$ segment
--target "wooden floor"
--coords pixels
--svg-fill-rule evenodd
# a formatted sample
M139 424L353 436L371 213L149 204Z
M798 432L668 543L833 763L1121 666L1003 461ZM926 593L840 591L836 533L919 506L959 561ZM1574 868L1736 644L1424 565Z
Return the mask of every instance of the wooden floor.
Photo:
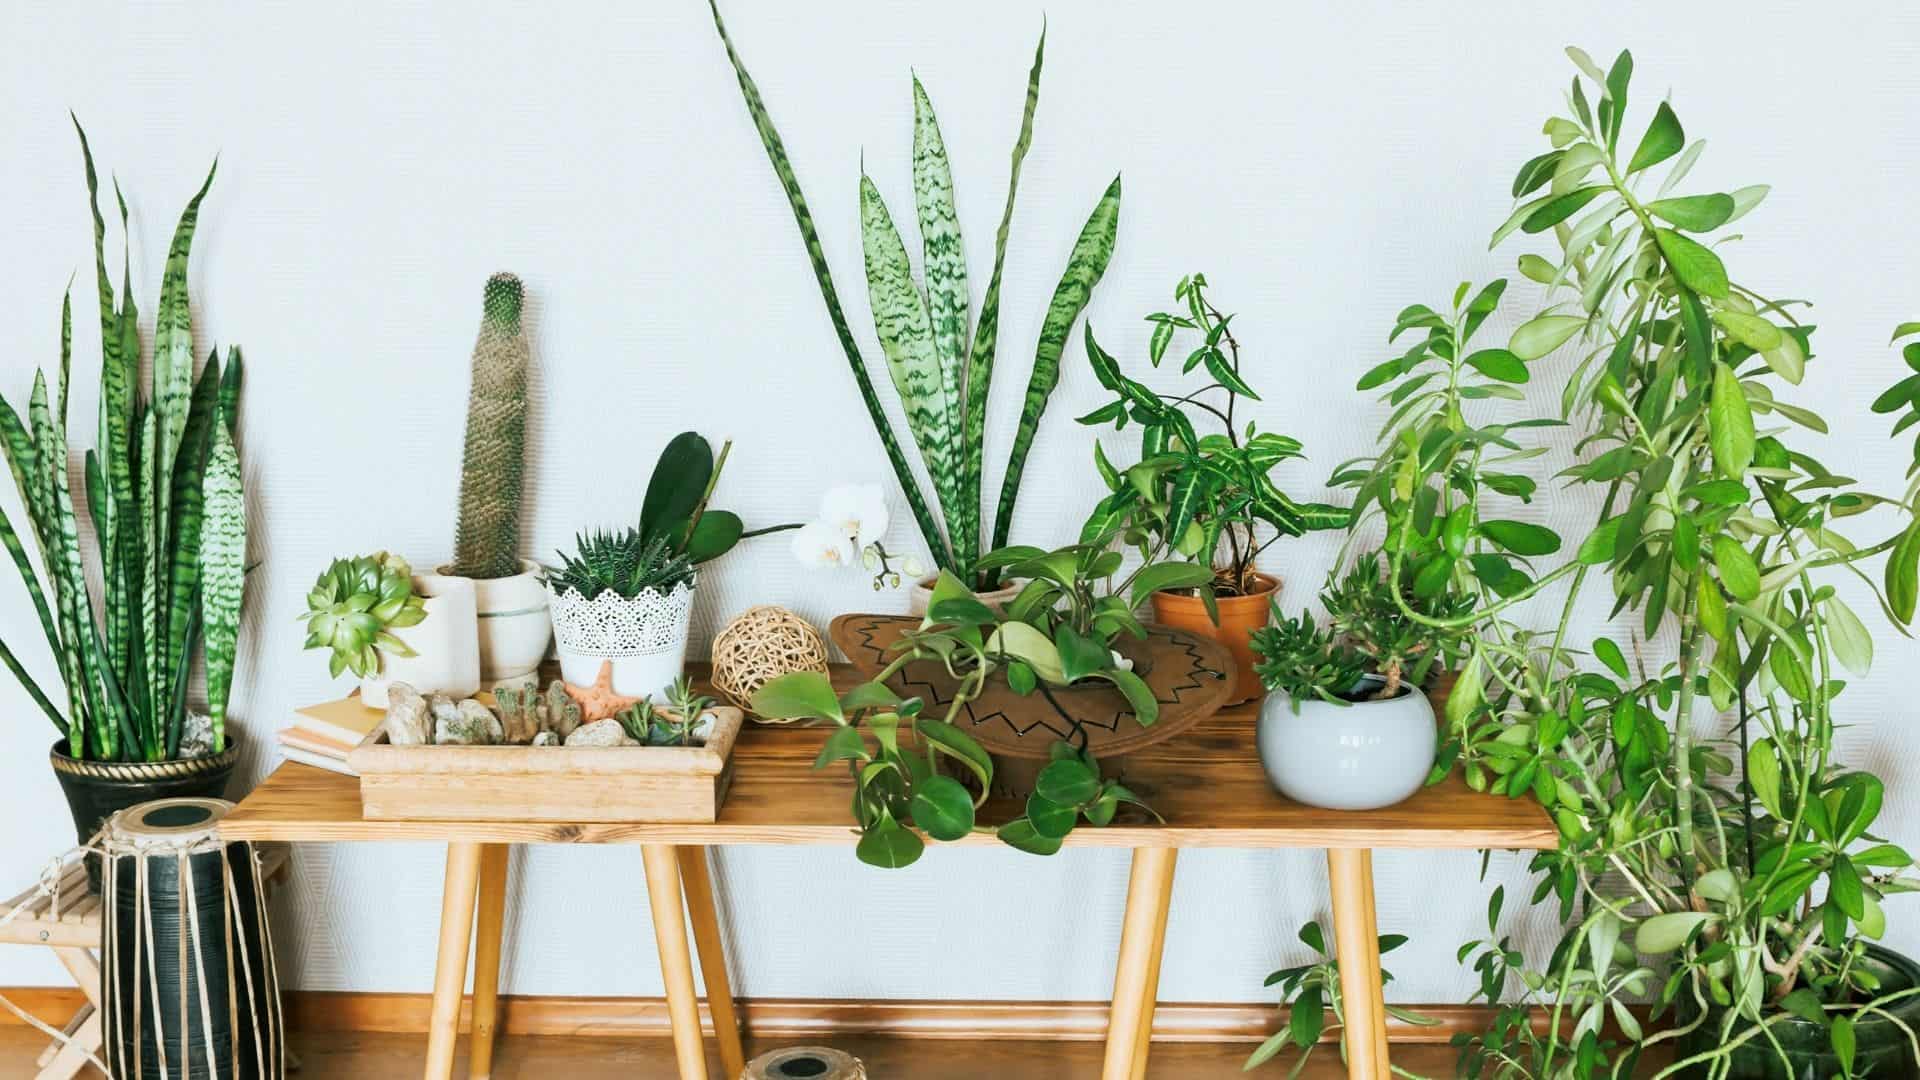
M1099 1075L1102 1047L1096 1042L988 1042L850 1037L836 1040L837 1047L860 1056L874 1080L1091 1080ZM651 1080L673 1076L672 1042L661 1038L638 1038L517 1036L500 1039L493 1076L497 1080ZM369 1033L294 1033L289 1040L304 1064L291 1075L296 1080L413 1080L420 1075L425 1036ZM1251 1075L1240 1072L1250 1044L1168 1044L1155 1045L1149 1076L1155 1080L1226 1080L1231 1077L1285 1077L1292 1060L1286 1056ZM34 1059L46 1041L33 1030L0 1026L0 1077L31 1077ZM1410 1045L1394 1048L1394 1065L1423 1077L1451 1077L1454 1052L1446 1046ZM1321 1046L1302 1080L1335 1080L1346 1075L1332 1046ZM721 1077L717 1057L708 1063L713 1080L733 1080ZM749 1055L787 1043L750 1046ZM453 1075L465 1076L464 1049Z

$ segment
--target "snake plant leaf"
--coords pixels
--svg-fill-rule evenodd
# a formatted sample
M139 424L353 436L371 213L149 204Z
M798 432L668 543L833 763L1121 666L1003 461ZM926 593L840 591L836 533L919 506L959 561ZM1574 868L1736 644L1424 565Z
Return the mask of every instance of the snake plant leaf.
M208 711L212 721L212 749L216 754L224 748L226 718L234 668L245 572L246 515L242 474L237 451L225 421L216 420L210 424L212 431L204 478L204 520L199 549Z
M70 730L66 720L22 665L4 640L0 638L0 660L16 678L34 702L53 723L62 736L69 736Z
M791 208L830 319L872 423L929 551L940 568L952 568L953 558L945 538L916 479L872 383L864 359L848 325L809 208L779 134L752 79L728 35L715 0L709 0L715 26L742 92L744 103Z
M953 424L958 415L936 349L928 304L914 283L907 254L884 200L870 178L863 173L859 187L866 274L875 327L910 429L944 511L951 543L961 509L958 434Z
M172 523L167 547L171 563L168 578L167 626L163 640L163 659L169 671L180 668L175 654L184 649L190 617L200 585L199 559L204 506L203 475L210 444L210 428L219 422L221 369L216 352L210 356L194 388L180 450L171 479Z
M968 506L981 507L985 416L997 346L1001 284L1012 215L1024 159L1030 147L1044 57L1045 35L1044 26L1029 73L1020 128L1011 156L1007 194L996 235L994 265L971 344L967 370L963 436L967 454L965 497ZM981 553L975 548L955 553L964 565Z
M221 375L219 394L219 413L225 420L230 436L237 437L237 413L240 393L243 380L243 365L241 349L237 346L229 346L226 366Z
M44 375L37 373L29 404L29 418L36 450L40 502L44 509L49 574L53 582L65 662L64 670L77 676L78 687L69 683L70 715L77 721L94 716L79 631L82 619L92 620L91 608L85 596L85 577L80 557L76 519L73 513L66 463L67 457L64 432L53 423Z
M138 610L128 612L139 647L134 652L137 673L131 680L146 715L151 717L153 704L167 699L160 648L159 558L164 539L164 525L160 523L158 481L151 463L157 459L158 410L150 407L142 414L139 433L139 468L136 473L136 504L140 519L133 562L129 565L129 583L134 592L128 606L138 603Z
M915 114L913 168L917 218L923 246L923 274L933 345L948 413L947 426L955 452L964 456L956 464L955 484L957 517L950 509L946 522L953 545L962 552L977 551L979 540L979 501L964 499L966 471L979 449L963 442L964 402L969 331L968 324L970 301L962 235L954 203L954 190L946 151L933 107L919 79L912 79Z
M1011 529L1015 504L1028 453L1048 398L1059 380L1060 357L1070 332L1108 266L1116 239L1121 196L1121 178L1117 174L1093 209L1076 240L1064 273L1054 292L1041 329L1032 372L1002 485L995 520L992 548L1005 547Z
M160 415L157 439L159 476L170 476L184 437L192 393L194 363L191 318L187 290L188 261L200 205L210 187L217 169L217 158L200 189L189 201L178 222L166 260L156 320L154 343L153 407ZM171 492L161 489L161 507L167 506Z

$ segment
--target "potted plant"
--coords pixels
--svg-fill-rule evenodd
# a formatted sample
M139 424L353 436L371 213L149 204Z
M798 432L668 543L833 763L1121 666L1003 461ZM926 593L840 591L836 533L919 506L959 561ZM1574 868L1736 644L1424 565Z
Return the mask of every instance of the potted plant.
M1239 671L1234 701L1247 701L1261 694L1250 643L1252 633L1266 624L1281 583L1257 568L1259 557L1277 540L1311 530L1345 528L1350 514L1340 507L1296 502L1277 487L1270 474L1285 461L1302 456L1298 440L1236 421L1241 399L1261 400L1242 375L1239 344L1230 327L1234 316L1219 310L1206 296L1207 278L1197 273L1181 279L1173 293L1186 311L1153 313L1148 361L1157 370L1174 341L1191 333L1199 339L1182 364L1183 375L1204 367L1206 384L1178 396L1163 395L1124 375L1114 358L1096 344L1090 324L1086 332L1086 351L1097 379L1116 399L1080 419L1084 425L1112 424L1121 431L1131 419L1141 427L1140 462L1123 471L1114 467L1096 443L1096 464L1107 486L1116 492L1131 488L1145 496L1129 503L1138 542L1151 539L1185 557L1211 559L1212 579L1195 587L1159 588L1151 597L1157 622L1217 638L1233 652ZM1263 539L1258 530L1263 524L1274 532Z
M458 699L477 692L482 684L474 589L471 580L441 575L414 575L407 561L383 551L369 556L334 560L318 578L308 598L306 649L329 649L329 673L336 677L348 670L361 678L361 701L371 708L386 708L388 685L402 681L422 694L441 693Z
M453 561L429 579L429 586L448 598L464 590L448 579L470 580L477 621L480 684L487 686L533 686L551 638L551 626L538 564L520 557L520 521L530 348L522 323L524 289L517 276L501 272L490 277L484 289L482 320L473 352Z
M1007 547L1021 478L1043 412L1059 377L1061 355L1071 329L1109 263L1116 236L1121 187L1117 175L1099 199L1077 238L1047 308L997 504L990 544L985 544L983 479L986 409L997 350L1002 275L1021 166L1031 139L1044 51L1044 34L1031 67L1004 207L996 236L993 270L974 326L969 328L970 293L948 159L931 101L916 79L913 84L916 217L924 250L923 282L915 282L907 249L877 188L863 175L859 187L865 273L877 335L936 499L926 499L870 379L867 363L846 321L804 194L759 92L734 48L715 5L709 5L753 122L791 206L832 323L883 448L936 568L953 573L991 605L1011 598L1017 587L1001 582L1001 570L977 565L984 551ZM910 611L922 615L931 599L932 578L919 582L910 598Z
M71 298L63 305L61 355L51 388L38 373L24 415L0 398L0 448L11 468L48 584L44 589L12 524L0 515L0 539L11 553L64 683L64 701L57 705L2 643L0 657L57 730L51 758L83 844L119 809L162 796L222 796L240 751L227 723L244 589L247 527L242 472L235 442L242 367L239 350L230 348L224 367L214 353L196 375L186 272L198 211L213 174L188 203L174 234L159 297L151 382L142 388L138 317L127 281L117 299L107 267L93 160L83 130L80 138L94 220L102 339L99 426L94 449L85 453L84 492L71 491L67 410L71 331ZM75 505L86 505L97 545L103 605L96 618ZM205 714L188 703L196 653L203 658ZM88 872L97 887L99 866L90 860Z
M788 523L748 532L737 514L708 505L732 447L724 443L717 461L706 438L692 431L676 435L663 450L647 486L637 526L578 535L575 552L561 555L560 566L543 571L563 676L572 685L589 686L609 677L612 692L633 697L657 692L681 674L698 567L728 552L743 538L799 527Z
M1731 276L1712 240L1765 196L1764 186L1685 194L1682 186L1703 145L1687 142L1672 104L1660 102L1639 137L1623 139L1633 61L1625 52L1606 69L1569 49L1578 70L1563 113L1545 125L1553 146L1523 165L1512 189L1521 203L1493 239L1553 232L1558 251L1520 256L1520 271L1548 287L1551 306L1518 327L1505 347L1470 352L1459 344L1499 298L1492 286L1450 317L1417 305L1399 320L1423 339L1410 354L1370 371L1362 385L1391 383L1411 426L1358 481L1386 518L1389 573L1397 583L1424 551L1434 587L1449 582L1477 598L1472 610L1434 618L1403 607L1416 622L1467 635L1471 651L1448 703L1448 750L1472 786L1542 802L1559 822L1561 847L1535 857L1536 901L1555 905L1565 930L1549 956L1529 957L1502 936L1496 890L1486 938L1464 948L1498 1017L1486 1033L1459 1037L1463 1071L1485 1076L1628 1075L1650 1049L1676 1058L1655 1075L1800 1077L1916 1074L1920 987L1911 962L1874 944L1886 929L1885 897L1907 889L1908 852L1874 835L1884 782L1838 761L1834 731L1854 719L1843 674L1868 670L1875 637L1834 585L1844 577L1874 585L1858 564L1887 556L1878 600L1897 625L1911 622L1920 570L1920 525L1911 502L1880 497L1827 470L1803 445L1827 423L1787 398L1815 356L1796 302L1770 301ZM1564 475L1598 491L1598 514L1557 566L1534 566L1564 547L1556 531L1503 517L1489 502L1533 490L1502 463L1534 453L1515 436L1523 424L1472 415L1470 388L1528 381L1533 362L1570 343L1576 348L1560 401L1578 430L1581 459ZM1594 583L1636 623L1626 641L1574 638L1571 613ZM1557 622L1536 630L1510 620L1513 607L1564 583ZM1873 407L1920 423L1920 376L1905 374ZM1906 516L1886 540L1855 544L1848 519L1877 510ZM1706 712L1733 716L1705 729Z
M1336 575L1322 597L1330 622L1322 628L1306 613L1290 619L1276 610L1273 622L1253 632L1252 648L1260 659L1255 672L1270 692L1262 706L1257 735L1261 763L1276 790L1299 803L1335 810L1375 809L1399 803L1423 786L1432 770L1438 738L1433 707L1421 690L1425 674L1455 648L1448 636L1408 619L1395 604L1382 577L1378 554L1359 559L1346 575Z

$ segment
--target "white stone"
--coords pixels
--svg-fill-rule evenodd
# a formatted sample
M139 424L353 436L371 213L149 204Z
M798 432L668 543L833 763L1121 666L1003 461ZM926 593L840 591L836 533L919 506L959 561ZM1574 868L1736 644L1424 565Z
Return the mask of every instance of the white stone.
M384 722L390 745L423 745L432 741L433 725L427 701L409 684L402 682L389 683L387 714Z
M617 720L609 718L580 726L570 735L566 737L565 745L569 747L591 747L634 746L641 745L628 736Z

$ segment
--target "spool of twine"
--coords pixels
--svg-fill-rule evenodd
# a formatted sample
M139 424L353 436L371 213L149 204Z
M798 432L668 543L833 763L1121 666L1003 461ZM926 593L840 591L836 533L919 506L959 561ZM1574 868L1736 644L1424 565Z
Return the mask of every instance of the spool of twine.
M823 1047L795 1047L770 1052L759 1056L749 1063L741 1080L866 1080L867 1074L859 1059L840 1051Z
M102 1028L111 1075L123 1078L285 1080L284 1023L258 865L251 844L224 844L213 827L233 806L219 799L177 798L148 802L116 814L104 829Z
M750 706L752 695L773 678L799 671L828 672L828 651L824 639L810 623L790 610L774 605L760 605L748 609L728 623L714 639L711 647L712 683L721 693L760 723L785 723L790 721L753 716Z

